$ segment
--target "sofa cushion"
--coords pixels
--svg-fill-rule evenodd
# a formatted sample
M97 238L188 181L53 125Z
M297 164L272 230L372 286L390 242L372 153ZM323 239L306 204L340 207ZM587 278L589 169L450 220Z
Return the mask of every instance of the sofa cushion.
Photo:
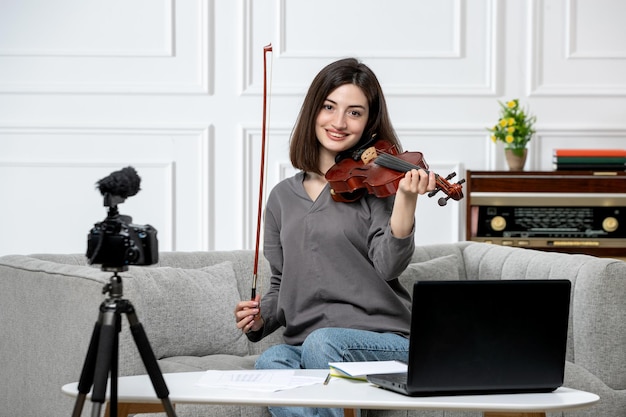
M200 357L190 356L180 356L165 358L158 361L159 367L163 373L190 372L213 370L250 370L254 369L256 360L258 355L241 356L220 354L214 354Z
M244 355L248 353L247 338L236 328L233 312L239 297L234 271L230 262L225 262L199 269L188 269L165 267L143 268L131 267L124 281L126 294L136 308L138 317L144 327L157 359L175 356L203 356L217 353L235 355Z
M414 281L415 282L419 280L425 281L444 280L460 280L459 269L459 264L461 260L458 255L452 254L420 262L412 263L408 265L404 272L400 275L399 280L412 295Z

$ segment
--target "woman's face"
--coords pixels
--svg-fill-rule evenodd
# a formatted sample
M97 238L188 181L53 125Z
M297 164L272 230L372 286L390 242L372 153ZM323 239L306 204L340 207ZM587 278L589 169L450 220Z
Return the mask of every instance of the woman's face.
M334 154L347 150L357 144L363 133L369 117L369 107L367 99L360 87L352 84L345 84L338 87L329 94L316 118L316 135L319 142L324 149Z

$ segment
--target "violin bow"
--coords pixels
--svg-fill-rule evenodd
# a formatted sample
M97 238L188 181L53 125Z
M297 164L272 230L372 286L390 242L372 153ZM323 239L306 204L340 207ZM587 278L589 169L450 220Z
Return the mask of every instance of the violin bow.
M267 91L268 84L267 67L267 55L273 51L271 43L263 47L263 67L264 71L263 90L263 99L262 142L260 168L260 173L259 196L258 201L257 222L256 237L252 284L251 295L251 300L255 300L257 293L257 283L259 259L261 229L263 205L263 196L266 172L265 171L267 132L268 128L267 117L268 112L267 103L268 94Z

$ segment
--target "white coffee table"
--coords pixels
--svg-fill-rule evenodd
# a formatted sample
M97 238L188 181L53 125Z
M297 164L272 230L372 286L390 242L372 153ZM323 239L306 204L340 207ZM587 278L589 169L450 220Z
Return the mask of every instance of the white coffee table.
M169 398L173 404L180 403L238 405L265 406L289 406L327 408L362 409L446 410L466 410L481 411L489 415L512 413L533 416L539 416L548 411L561 411L588 407L600 400L596 394L563 387L551 393L453 396L429 397L409 397L381 389L368 383L337 378L332 378L328 385L318 384L274 392L245 391L237 389L218 389L202 387L197 385L204 372L163 374L170 393ZM160 402L147 375L118 377L118 403L154 404ZM63 393L76 397L78 383L71 383L62 387ZM322 370L303 370L305 374L325 376L328 371Z

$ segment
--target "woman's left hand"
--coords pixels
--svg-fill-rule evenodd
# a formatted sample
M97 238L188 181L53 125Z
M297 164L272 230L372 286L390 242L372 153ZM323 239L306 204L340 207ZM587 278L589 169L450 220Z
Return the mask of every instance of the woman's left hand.
M424 194L435 189L436 183L434 172L427 173L426 171L413 169L413 170L407 172L399 183L397 193L403 193L409 196Z

